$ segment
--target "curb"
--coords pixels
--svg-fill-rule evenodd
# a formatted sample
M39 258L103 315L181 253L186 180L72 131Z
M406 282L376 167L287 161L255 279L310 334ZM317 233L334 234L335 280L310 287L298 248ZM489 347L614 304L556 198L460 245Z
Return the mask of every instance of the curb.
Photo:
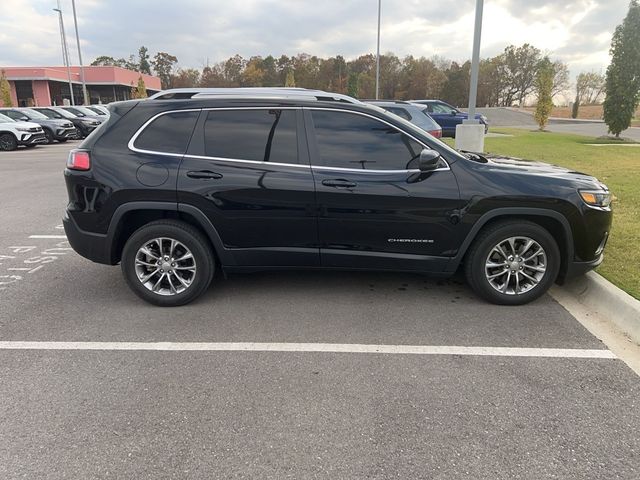
M595 272L589 272L583 276L568 281L560 288L574 296L579 303L593 311L609 321L630 338L635 344L640 344L640 301L634 298Z

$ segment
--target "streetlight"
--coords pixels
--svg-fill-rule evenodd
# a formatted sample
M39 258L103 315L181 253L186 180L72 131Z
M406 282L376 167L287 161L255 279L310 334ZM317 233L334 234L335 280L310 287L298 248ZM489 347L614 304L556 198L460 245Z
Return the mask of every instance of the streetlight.
M79 58L81 80L82 84L84 105L88 105L90 103L89 101L85 79L83 63L82 59L77 20L75 4L75 0L72 0L72 6L74 21L76 38Z
M380 36L381 14L381 0L378 0L378 13L377 36L377 44L376 67L376 83L375 96L376 100L379 99L379 88L380 66Z
M53 10L58 12L59 17L59 21L61 40L62 45L63 61L67 69L68 80L70 92L71 105L75 105L71 75L68 50L67 45L63 19L61 6L60 4L60 0L57 1L58 8L54 8Z

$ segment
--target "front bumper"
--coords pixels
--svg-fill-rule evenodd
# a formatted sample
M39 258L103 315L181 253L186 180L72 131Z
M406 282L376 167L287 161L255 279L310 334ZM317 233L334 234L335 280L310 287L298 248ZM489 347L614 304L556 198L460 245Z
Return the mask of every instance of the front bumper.
M570 262L567 266L566 274L561 278L560 278L558 283L562 284L567 279L583 275L592 270L596 268L602 263L604 258L604 254L602 253L593 260L586 262L580 262L576 261Z
M71 127L71 128L62 129L57 129L54 133L54 139L57 140L65 140L77 138L78 133L75 127Z
M28 133L22 134L18 140L18 144L21 145L47 144L47 140L44 132L40 133Z

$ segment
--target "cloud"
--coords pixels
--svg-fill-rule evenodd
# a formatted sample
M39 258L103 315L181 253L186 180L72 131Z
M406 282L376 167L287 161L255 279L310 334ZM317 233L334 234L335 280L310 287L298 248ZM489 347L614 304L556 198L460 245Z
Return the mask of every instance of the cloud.
M76 0L83 53L87 63L99 55L126 57L137 52L140 45L146 45L151 52L166 51L177 56L182 67L202 67L207 61L214 63L237 53L247 57L254 55L308 53L321 56L343 55L349 59L376 50L377 0L246 0L231 2L224 0L154 0ZM482 56L495 55L511 44L530 43L568 63L575 74L584 69L602 69L608 62L608 47L613 30L627 12L628 0L569 0L561 2L557 0L493 0L485 3ZM470 58L475 1L459 0L452 2L426 2L422 0L383 0L382 19L382 52L391 51L399 55L429 56L438 55L460 61ZM0 65L62 64L57 17L54 0L3 0L3 15L0 19ZM73 61L77 58L70 0L62 0L68 40Z

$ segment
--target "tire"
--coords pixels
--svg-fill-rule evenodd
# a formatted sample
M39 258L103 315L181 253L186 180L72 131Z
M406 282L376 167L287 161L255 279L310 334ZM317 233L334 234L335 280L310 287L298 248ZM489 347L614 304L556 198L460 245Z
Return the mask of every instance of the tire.
M16 149L18 145L16 137L10 133L4 133L0 135L0 151L11 151Z
M526 221L503 221L489 226L481 231L466 254L465 269L467 282L479 296L492 303L502 305L522 305L537 299L547 291L557 278L561 262L560 250L553 236L544 228L534 223ZM511 255L515 249L515 255ZM530 239L533 243L529 244Z
M38 145L36 144L28 144L30 145L25 145L26 148L31 149L36 147Z
M171 220L160 220L145 225L132 234L127 241L122 252L121 267L125 280L134 293L144 300L154 305L168 307L184 305L193 301L205 292L209 286L214 275L215 265L213 250L205 236L191 226L183 222ZM193 256L184 260L180 259L188 256L188 252ZM162 243L162 257L160 253L160 243ZM172 263L172 256L177 262ZM173 245L177 245L172 252Z
M51 130L45 128L44 130L44 134L47 142L45 143L50 144L54 143L54 139L53 134Z
M67 142L68 138L62 138L58 140L59 143L63 143Z

